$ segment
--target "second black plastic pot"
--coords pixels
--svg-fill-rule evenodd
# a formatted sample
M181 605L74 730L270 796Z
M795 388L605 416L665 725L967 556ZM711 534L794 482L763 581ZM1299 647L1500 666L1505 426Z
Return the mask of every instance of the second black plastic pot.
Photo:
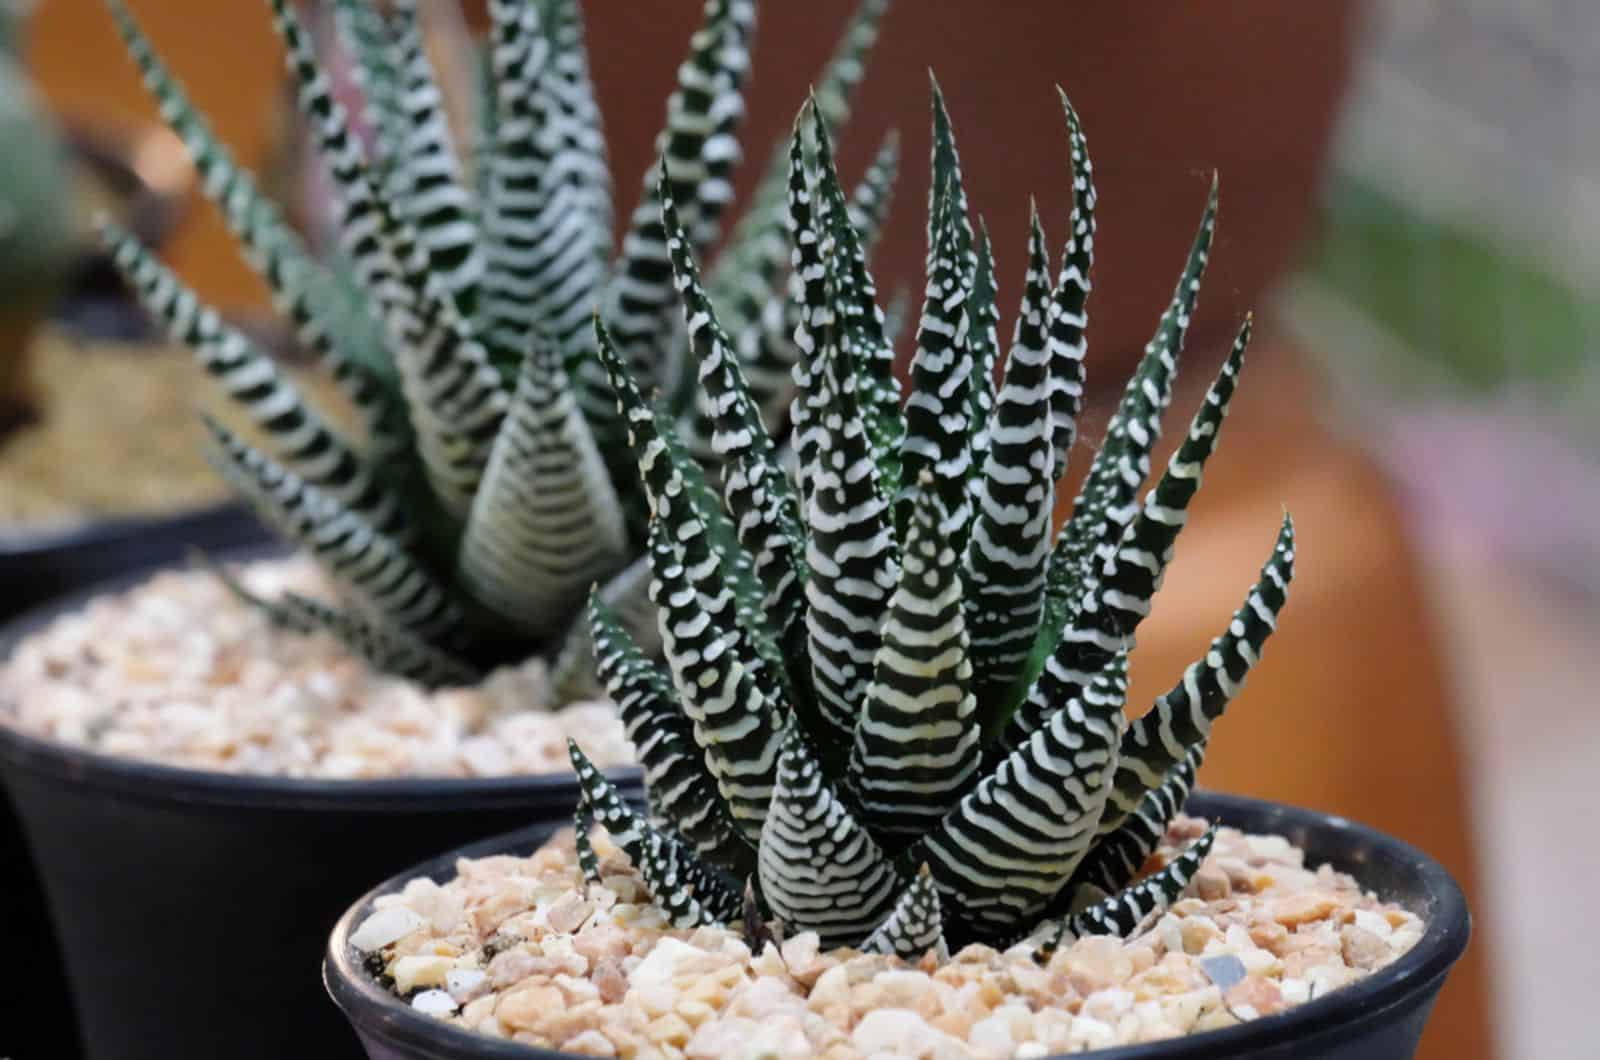
M0 534L0 620L9 619L45 602L128 575L180 562L194 548L212 552L267 543L271 535L244 504L224 503L165 516L101 519L59 528L39 527L22 532L10 527Z
M0 722L0 777L29 849L59 944L86 1054L92 1060L171 1060L178 1057L226 1057L232 1060L359 1057L361 1052L347 1026L322 995L317 970L330 928L352 899L378 879L448 848L537 822L569 823L579 792L571 774L478 779L307 780L186 770L109 756L27 736ZM58 1060L75 1055L69 1031L54 1014L24 1011L0 1024L0 1058ZM0 660L9 654L9 642L82 599L23 616L0 634ZM612 771L625 792L639 789L638 771ZM2 867L9 876L26 872L26 864Z
M88 1056L97 1060L188 1057L267 1058L360 1056L356 1041L319 990L318 962L335 919L370 882L442 849L531 822L569 821L578 793L571 775L472 780L309 781L180 770L90 754L0 730L0 770L37 865L60 942ZM618 774L627 789L637 785L636 771Z
M1309 864L1328 863L1354 876L1365 888L1418 914L1427 925L1422 939L1398 960L1365 979L1290 1010L1225 1029L1160 1042L1093 1052L1101 1060L1403 1060L1414 1054L1433 1004L1449 971L1466 948L1471 922L1462 892L1442 867L1414 847L1348 820L1294 807L1199 791L1190 798L1186 812L1254 833L1281 835L1305 850ZM400 890L407 881L422 875L442 882L455 876L455 859L507 853L524 855L540 846L558 826L545 825L483 842L416 866L375 888L345 914L330 938L323 972L328 992L355 1028L371 1060L555 1060L572 1056L473 1034L418 1013L376 984L347 939L372 910L375 898Z

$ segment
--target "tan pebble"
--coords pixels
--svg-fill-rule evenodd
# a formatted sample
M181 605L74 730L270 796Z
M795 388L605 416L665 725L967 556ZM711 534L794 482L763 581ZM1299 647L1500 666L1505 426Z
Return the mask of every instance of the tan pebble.
M573 939L574 950L593 964L607 958L622 958L629 954L630 946L627 932L613 922L603 920L584 927Z
M537 1030L552 1014L559 1013L565 1004L565 999L559 990L551 986L537 985L516 989L503 994L495 1010L496 1017L506 1026L519 1030Z
M1195 875L1192 884L1200 898L1211 903L1230 897L1233 890L1227 874L1213 864L1207 863Z
M1230 857L1215 859L1215 868L1226 876L1232 891L1241 891L1245 893L1254 893L1255 889L1254 882L1256 875L1248 864L1237 858Z
M1370 971L1380 967L1391 958L1391 951L1387 942L1372 931L1350 924L1340 930L1341 950L1346 964L1352 967Z
M609 1038L599 1030L591 1028L584 1030L560 1044L560 1050L565 1053L595 1057L609 1057L618 1055L618 1050Z
M828 1006L844 1002L850 997L850 978L848 969L842 964L828 969L819 976L812 985L808 997L808 1004L815 1010Z
M1277 922L1287 927L1294 927L1324 919L1340 907L1336 896L1320 891L1312 891L1289 896L1273 903L1270 913Z
M1232 987L1224 997L1228 1005L1236 1010L1241 1010L1247 1006L1258 1015L1269 1015L1283 1008L1284 1004L1280 990L1272 980L1256 976L1249 976Z
M1287 944L1290 936L1288 930L1281 924L1273 920L1258 920L1249 925L1248 931L1251 941L1258 947L1266 950L1279 957L1285 956L1288 951Z
M1181 924L1180 932L1183 952L1192 955L1201 954L1208 942L1219 937L1220 933L1213 922L1205 918L1192 916L1184 919Z
M646 1029L646 1034L651 1041L661 1045L669 1045L681 1048L687 1044L693 1032L689 1024L680 1016L675 1013L670 1013L654 1020Z
M675 1009L676 1014L680 1016L693 1027L698 1027L715 1014L715 1010L703 1002L692 1000L686 1000L679 1003Z
M395 981L396 989L403 994L419 988L440 986L444 984L448 973L455 965L454 959L444 956L427 955L401 957L389 970Z
M960 1011L948 1011L928 1021L933 1028L957 1039L966 1040L976 1020L971 1014Z
M591 914L595 908L595 904L576 892L569 892L556 900L549 908L546 914L546 924L550 930L562 934L572 934Z
M620 1002L627 993L628 982L619 960L608 957L597 960L590 978L598 991L601 1000L609 1004Z

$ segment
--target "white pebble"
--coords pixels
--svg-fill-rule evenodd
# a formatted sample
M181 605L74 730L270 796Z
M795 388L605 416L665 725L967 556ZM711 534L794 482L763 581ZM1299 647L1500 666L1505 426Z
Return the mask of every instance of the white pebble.
M435 989L430 989L417 994L412 1001L412 1008L431 1016L446 1016L454 1013L458 1007L456 1002L446 991Z
M399 940L422 927L426 922L422 916L409 908L402 906L394 905L380 910L369 916L349 938L350 944L360 952L372 952Z

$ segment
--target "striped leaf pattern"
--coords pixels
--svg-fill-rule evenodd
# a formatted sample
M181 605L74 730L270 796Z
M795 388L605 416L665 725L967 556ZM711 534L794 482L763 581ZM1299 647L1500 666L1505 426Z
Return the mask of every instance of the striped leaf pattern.
M365 520L249 446L214 420L205 420L214 444L213 456L222 474L288 536L307 549L325 565L331 575L372 615L418 637L433 641L448 637L461 627L463 616L445 588L413 560L397 542L373 529Z
M980 222L969 300L970 346L972 361L972 380L969 392L972 458L974 465L981 467L990 447L990 426L996 398L996 372L999 361L997 282L991 242L986 226Z
M901 446L902 520L905 512L905 484L918 481L924 472L930 473L947 509L946 534L954 541L964 541L972 509L965 483L972 465L970 438L970 394L973 372L970 345L969 295L955 194L948 189L935 200L939 220L933 230L934 241L915 353L911 365L911 385L905 408L905 435Z
M1056 283L1038 210L1031 221L1022 305L1003 367L994 346L992 247L970 229L947 112L936 98L930 272L907 402L894 400L889 325L865 262L864 203L844 197L820 101L804 105L789 140L787 194L795 390L786 445L763 424L758 398L701 277L674 188L662 183L662 227L698 375L696 395L721 462L723 518L663 403L649 408L602 324L597 343L650 503L649 558L670 686L634 652L624 679L613 635L595 627L618 698L648 747L658 812L694 840L708 868L743 878L787 930L910 960L973 941L1004 947L1022 939L1040 954L1081 933L1125 932L1178 897L1211 846L1209 835L1146 880L1137 876L1192 788L1214 721L1245 677L1285 601L1293 563L1291 527L1225 635L1146 716L1129 725L1124 712L1134 628L1149 608L1233 396L1249 332L1248 321L1164 473L1139 501L1213 236L1214 193L1174 297L1111 425L1074 519L1051 547L1054 474L1073 437L1083 375L1082 321L1093 235L1094 190L1078 117L1066 106L1074 175L1072 228ZM770 543L804 544L805 639L784 638L789 616L753 573L771 566ZM740 840L700 840L713 801ZM775 516L774 498L793 496L802 518ZM892 462L880 450L887 431L904 439ZM979 397L999 367L1003 380L987 402ZM655 717L675 703L677 722Z
M1178 899L1195 875L1214 843L1216 831L1214 826L1196 840L1180 855L1158 872L1060 922L1042 947L1041 956L1046 956L1060 946L1077 938L1093 935L1127 935L1147 918L1164 910Z
M376 530L404 541L408 527L395 497L374 478L350 444L328 427L313 407L309 406L272 358L205 305L130 234L106 222L101 227L101 241L149 314L162 322L170 338L191 347L199 363L267 435L279 461L302 480L333 497L346 508L363 516Z
M712 418L712 441L723 472L723 503L734 524L738 541L764 591L758 605L771 615L777 641L788 651L804 651L805 536L798 505L788 477L778 463L775 446L763 427L758 408L745 383L740 366L700 280L687 237L680 224L668 180L664 173L660 188L664 224L672 266L683 303L687 334L701 389Z
M901 895L890 914L861 945L862 952L890 954L912 962L932 950L940 962L948 958L948 950L944 935L940 897L925 864L909 887Z
M1060 662L1079 684L1114 655L1132 650L1137 627L1150 610L1151 601L1174 554L1175 541L1186 520L1188 505L1199 489L1205 463L1214 451L1235 387L1251 331L1247 320L1190 426L1189 432L1099 572L1095 574L1061 640L1069 648Z
M580 789L583 808L595 823L605 827L615 844L627 853L674 927L689 928L729 922L740 914L743 904L741 892L720 873L700 861L683 843L651 826L643 817L629 807L607 778L583 754L576 744L569 740L569 752Z
M753 867L754 850L738 835L694 738L693 726L680 708L669 678L645 655L623 629L615 614L596 597L590 603L591 633L598 673L607 693L616 704L628 738L635 747L651 797L655 815L671 823L700 857L747 872Z
M1077 420L1082 406L1088 296L1090 292L1094 245L1096 196L1092 167L1079 117L1062 91L1060 96L1067 120L1073 194L1068 237L1062 253L1061 269L1047 318L1048 345L1051 361L1052 412L1054 457L1052 478L1059 480L1067 468L1069 453L1077 437Z
M1044 572L1054 500L1053 480L1050 473L1052 363L1046 346L1045 323L1050 301L1049 259L1043 231L1035 208L1030 227L1028 271L1003 380L986 433L989 440L977 486L976 515L967 550L968 579L965 606L974 649L976 687L982 700L999 703L1022 670L1043 610Z
M489 0L487 38L477 46L471 143L456 143L442 70L434 70L423 27L437 0L332 0L332 15L360 97L345 110L292 0L270 0L302 119L329 179L338 247L318 261L214 134L120 0L106 0L132 59L280 310L339 382L366 422L365 438L340 438L255 348L137 247L108 238L152 308L264 430L269 457L231 439L216 443L218 466L288 534L334 566L353 603L323 622L378 665L431 684L546 655L557 697L594 694L592 628L575 614L591 584L600 583L641 652L662 649L645 559L648 498L596 337L595 318L609 327L644 392L669 402L654 432L655 497L695 603L718 628L724 693L773 710L810 710L804 507L760 416L779 426L791 395L796 308L787 302L787 152L781 148L708 296L693 273L731 201L756 10L755 0L707 0L654 147L669 179L663 196L653 169L615 257L613 185L579 0ZM889 0L863 0L817 84L820 115L842 124ZM871 169L851 206L865 247L881 224L895 167L892 148ZM783 377L748 381L746 350L771 335L782 339L778 360L755 369ZM374 647L418 638L425 628L428 646L451 665ZM680 265L692 328L675 326L674 264ZM736 290L732 341L711 311ZM669 250L661 208L666 197L677 212L678 246ZM438 592L433 608L403 596L420 578ZM674 432L679 421L708 468L699 468ZM786 616L776 637L765 627L772 613Z
M964 621L958 556L941 531L942 503L925 477L904 544L899 584L889 603L870 683L856 724L848 777L864 820L879 834L894 836L918 835L937 823L946 809L970 784L981 757L968 638Z
M425 47L416 0L393 0L394 54L399 63L401 116L405 133L392 168L402 194L399 205L417 232L432 274L439 277L443 290L454 299L461 314L471 316L485 266L472 201L463 182L459 154L452 141L442 93Z
M1094 888L1101 896L1113 894L1125 887L1135 878L1152 852L1156 849L1193 788L1208 745L1203 741L1192 746L1184 757L1168 771L1162 783L1147 792L1121 822L1107 829L1106 824L1114 821L1123 799L1121 790L1113 791L1109 797L1107 811L1102 817L1100 835L1089 855L1079 866L1063 895L1075 894L1081 888ZM1117 774L1119 778L1129 763L1122 759Z
M538 637L558 632L595 580L603 577L627 559L627 539L620 506L594 441L566 382L560 353L551 342L535 342L525 358L522 373L465 525L460 551L460 583L473 597L518 628Z
M1122 760L1115 779L1114 804L1118 812L1106 822L1111 827L1136 808L1145 794L1165 783L1168 774L1195 747L1209 741L1212 726L1239 691L1275 628L1294 575L1294 526L1286 514L1271 555L1241 607L1235 613L1225 633L1213 640L1205 656L1188 667L1179 683L1157 700L1152 709L1131 724L1122 740Z
M817 755L811 751L799 729L792 726L785 736L777 770L777 784L760 838L758 872L762 893L774 913L787 926L817 931L826 946L844 945L863 938L891 913L902 885L892 863L862 824L852 815L824 777Z
M1126 671L1110 668L1080 696L1065 704L1019 748L1006 757L967 794L919 847L943 896L958 906L958 915L990 935L1004 935L1044 910L1091 847L1116 765L1126 689Z

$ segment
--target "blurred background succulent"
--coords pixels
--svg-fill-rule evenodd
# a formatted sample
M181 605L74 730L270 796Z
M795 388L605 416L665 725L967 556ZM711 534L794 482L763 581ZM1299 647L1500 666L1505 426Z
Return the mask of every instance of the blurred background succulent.
M792 476L760 420L760 406L695 262L696 246L666 165L659 186L663 225L722 472L720 508L664 418L634 383L627 356L597 324L599 354L622 401L651 509L649 555L666 671L650 661L600 599L590 609L601 674L640 750L651 812L635 812L574 745L571 751L585 796L577 817L581 857L592 877L599 867L584 837L597 821L625 851L677 927L734 921L756 900L789 931L817 931L822 941L909 956L974 940L1001 945L1040 931L1047 948L1082 933L1122 933L1178 895L1210 847L1210 832L1149 876L1138 877L1187 796L1218 719L1255 664L1285 602L1294 566L1294 532L1287 514L1258 580L1204 657L1135 721L1125 719L1128 659L1222 428L1250 335L1248 319L1164 471L1140 500L1214 237L1215 183L1173 297L1138 365L1059 534L1051 529L1055 487L1074 444L1081 403L1096 197L1082 127L1064 96L1073 204L1055 278L1037 210L1028 235L1026 281L1003 374L989 233L971 223L952 127L935 85L926 293L903 404L873 280L836 171L820 107L804 110L789 148L788 220L799 306Z
M6 295L0 309L0 435L26 415L29 405L28 349L32 335L64 282L74 244L63 144L53 121L48 117L19 59L24 20L32 4L23 0L0 0L0 290Z
M414 1L338 0L339 39L353 61L363 100L356 116L336 98L307 31L288 0L271 2L298 98L333 191L339 249L320 261L218 140L120 0L108 0L128 49L279 308L339 382L365 430L359 442L310 405L259 346L228 324L128 234L107 225L103 238L146 305L255 420L262 446L212 423L214 464L271 523L325 565L342 598L337 606L298 596L255 601L283 625L329 631L377 667L430 684L469 682L493 667L541 652L558 656L558 683L581 682L589 656L586 627L571 622L592 584L645 642L653 629L642 561L647 511L614 397L592 349L595 313L607 323L637 385L659 396L664 416L683 419L685 444L708 453L709 408L695 402L653 181L647 181L614 260L612 188L577 0L494 0L470 138L454 135ZM696 251L714 245L731 193L756 7L751 0L709 0L672 94L656 147ZM728 240L712 289L769 410L782 410L794 359L781 144L746 216ZM819 107L841 122L888 0L863 0L817 85ZM856 192L852 215L867 234L879 227L896 163L890 139Z

